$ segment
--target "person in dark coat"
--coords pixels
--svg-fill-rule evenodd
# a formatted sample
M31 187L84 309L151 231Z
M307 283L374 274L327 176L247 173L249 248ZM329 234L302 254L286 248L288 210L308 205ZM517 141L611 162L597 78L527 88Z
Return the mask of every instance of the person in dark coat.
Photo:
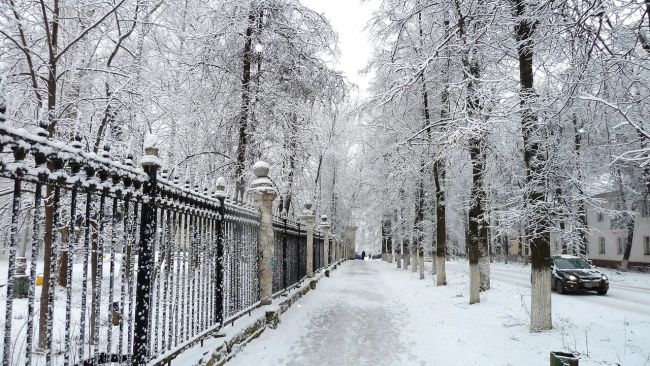
M362 251L362 260L366 260L365 259L366 254L365 251Z

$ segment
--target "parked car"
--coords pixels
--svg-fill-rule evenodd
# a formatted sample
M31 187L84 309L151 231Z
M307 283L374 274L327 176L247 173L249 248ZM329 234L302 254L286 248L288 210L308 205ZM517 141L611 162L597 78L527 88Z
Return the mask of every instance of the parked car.
M583 258L575 256L563 255L551 257L552 263L552 288L558 293L589 291L595 291L600 295L604 295L608 292L609 286L609 281L606 275L597 270Z
M357 260L363 260L362 254L358 252L355 252L354 255L354 259Z

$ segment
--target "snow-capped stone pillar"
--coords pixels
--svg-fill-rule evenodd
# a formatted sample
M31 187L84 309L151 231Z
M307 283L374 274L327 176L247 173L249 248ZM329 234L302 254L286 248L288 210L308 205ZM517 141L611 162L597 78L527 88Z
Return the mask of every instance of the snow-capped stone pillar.
M315 219L314 213L311 209L312 205L311 203L305 203L303 213L300 218L305 222L306 226L307 238L307 250L306 254L307 258L306 271L306 275L309 277L313 277L314 273L313 266L313 255L314 251L313 244L314 229Z
M346 240L345 244L348 258L353 259L354 259L354 255L356 243L355 244L356 238L356 234L357 226L347 226L345 229L345 234Z
M324 236L323 244L324 246L324 265L326 269L329 265L329 258L330 236L330 232L331 226L328 221L327 215L322 215L321 220L321 224L320 226ZM333 248L332 258L334 262L336 260L334 256L335 254L335 249Z
M258 161L253 167L256 178L251 184L246 193L253 199L253 204L260 210L261 216L259 231L258 253L259 269L259 286L261 305L269 305L272 301L272 284L274 264L273 262L274 254L274 233L272 225L272 207L274 199L277 197L277 191L273 186L272 182L268 177L269 169L269 165L262 161Z

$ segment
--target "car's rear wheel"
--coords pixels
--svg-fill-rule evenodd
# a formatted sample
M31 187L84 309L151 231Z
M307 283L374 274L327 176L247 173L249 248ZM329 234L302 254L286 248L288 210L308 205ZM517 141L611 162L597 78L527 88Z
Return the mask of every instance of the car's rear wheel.
M564 285L563 284L561 280L557 279L555 282L555 288L558 294L562 294L565 293Z

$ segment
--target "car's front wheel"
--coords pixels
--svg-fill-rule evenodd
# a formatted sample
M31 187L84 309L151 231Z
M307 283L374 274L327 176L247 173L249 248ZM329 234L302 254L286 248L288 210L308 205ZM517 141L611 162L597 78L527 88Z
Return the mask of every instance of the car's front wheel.
M565 291L564 285L561 280L557 279L555 283L555 288L558 294L562 294L566 292Z
M601 295L606 295L608 291L608 289L602 289L600 290L599 291L598 289L597 294L603 296Z

